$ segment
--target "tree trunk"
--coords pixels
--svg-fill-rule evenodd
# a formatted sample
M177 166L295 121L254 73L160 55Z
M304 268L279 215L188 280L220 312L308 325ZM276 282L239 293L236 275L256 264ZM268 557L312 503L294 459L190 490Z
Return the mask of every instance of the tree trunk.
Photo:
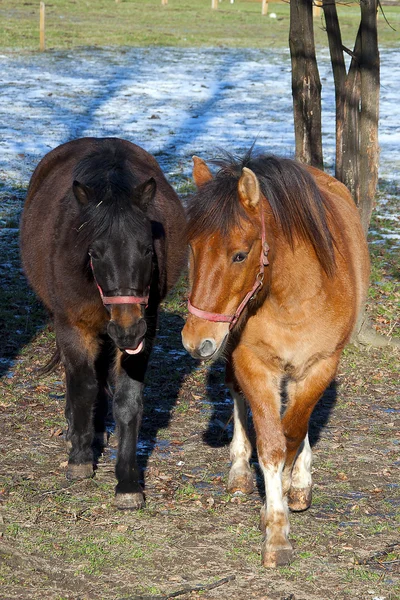
M379 75L379 55L377 35L377 0L361 0L361 21L354 47L351 64L347 75L344 61L342 41L335 0L324 0L323 4L335 85L336 115L336 161L335 176L348 187L358 207L364 231L367 233L373 207L378 178L378 156L379 152L378 141L379 95L380 88Z
M361 49L360 58L361 92L360 143L360 202L359 207L362 223L365 233L367 233L375 200L375 196L378 179L378 163L379 157L378 134L379 108L380 78L380 66L377 33L377 0L361 0Z
M335 92L336 124L336 150L335 173L336 178L342 181L340 177L342 170L342 158L343 152L342 148L344 124L345 89L346 77L346 68L344 59L341 32L337 14L335 0L323 0L323 7L327 34L334 80Z
M361 49L361 31L358 31L349 72L346 75L346 69L340 27L337 14L335 0L324 0L323 5L335 86L336 124L336 155L335 176L348 187L357 205L359 204L360 194L359 160L360 114L360 83L359 56Z
M321 124L321 85L315 53L315 49L313 25L312 0L291 0L290 5L290 29L289 40L292 68L292 88L295 130L296 158L302 162L323 169L323 162Z
M360 71L356 51L357 44L356 42L354 55L344 86L343 111L343 121L340 125L341 145L341 161L337 170L336 177L347 186L350 191L357 206L360 206L360 93Z

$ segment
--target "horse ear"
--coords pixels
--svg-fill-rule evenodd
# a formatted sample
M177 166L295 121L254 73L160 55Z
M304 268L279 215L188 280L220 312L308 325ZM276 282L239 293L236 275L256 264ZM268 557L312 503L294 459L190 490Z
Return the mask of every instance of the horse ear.
M94 194L92 189L76 180L74 180L72 187L74 195L78 202L82 206L86 206L92 198L93 198Z
M146 212L150 204L153 200L155 196L157 184L153 177L141 184L136 187L133 192L133 196L135 201L144 212Z
M256 176L253 171L245 167L242 170L242 174L239 180L238 185L238 192L240 200L245 208L252 209L256 208L258 206L260 198L260 188L258 180Z
M213 177L209 169L204 160L194 155L192 158L194 164L193 167L193 178L197 187L199 187L210 181Z

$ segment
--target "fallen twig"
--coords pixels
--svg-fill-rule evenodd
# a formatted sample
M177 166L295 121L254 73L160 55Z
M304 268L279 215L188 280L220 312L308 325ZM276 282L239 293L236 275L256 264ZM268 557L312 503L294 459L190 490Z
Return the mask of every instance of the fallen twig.
M400 547L400 542L395 542L387 545L385 549L377 552L366 558L360 562L360 564L379 567L382 567L388 571L388 567L385 565L397 565L400 561L400 559L384 560L391 552L396 551L396 549Z
M190 593L194 591L204 591L213 589L232 581L237 577L234 575L230 575L215 582L210 584L195 584L191 586L186 586L183 588L174 592L168 593L166 595L158 596L149 595L131 596L122 598L121 600L167 600L186 594Z

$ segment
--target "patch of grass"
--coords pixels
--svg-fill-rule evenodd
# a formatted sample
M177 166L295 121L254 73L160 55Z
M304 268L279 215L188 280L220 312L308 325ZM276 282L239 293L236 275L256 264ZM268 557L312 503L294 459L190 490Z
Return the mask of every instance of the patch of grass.
M304 551L297 554L300 559L306 559L310 558L314 556L314 553L309 551Z
M371 261L371 280L367 303L368 310L373 316L374 325L378 330L387 335L395 335L398 330L398 325L400 318L400 297L399 274L400 250L399 241L395 236L398 232L398 217L400 209L399 189L392 189L392 183L380 181L377 196L377 204L380 210L375 210L372 215L368 237Z
M355 567L355 568L347 572L346 579L348 581L360 580L361 581L376 581L381 580L383 574L375 572L364 567Z
M180 414L184 414L188 412L190 408L190 404L189 401L185 400L179 400L181 401L177 401L175 411Z
M185 195L190 195L194 193L195 193L196 189L195 185L191 179L190 179L185 178L180 180L177 186L177 192L180 196Z
M211 10L211 2L203 0L170 0L167 6L161 6L160 0L129 0L117 3L109 0L88 0L84 2L73 2L69 0L59 0L46 6L46 48L51 49L72 48L82 46L171 46L192 47L217 45L221 47L288 47L289 2L269 2L269 15L261 17L261 3L249 0L237 0L232 4L225 2L216 10ZM0 36L2 49L39 50L39 3L33 2L16 3L12 0L3 0L0 9ZM338 10L344 44L352 49L359 22L360 9L356 3L348 6L338 6ZM395 6L385 6L385 15L397 32L390 28L383 18L379 19L379 43L391 46L397 45L400 20L400 9ZM322 19L315 21L315 35L317 44L327 47L327 40ZM270 18L271 13L275 13L277 18Z
M162 304L162 309L167 312L171 314L186 315L186 310L188 291L188 287L187 274L184 269L183 273L171 292L167 297Z
M21 528L21 526L17 523L11 523L7 525L5 531L6 535L10 537L16 538L20 532Z
M362 531L367 533L371 535L380 534L386 532L390 532L391 528L390 524L379 521L380 522L376 522L376 520L370 518L368 519L361 519L360 523Z
M182 486L176 490L175 495L176 500L181 500L196 499L200 497L200 496L197 491L193 484L189 483L186 483L186 484Z
M140 596L137 597L159 595L161 594L161 589L154 585L145 586L141 585L137 587L136 592L140 592Z

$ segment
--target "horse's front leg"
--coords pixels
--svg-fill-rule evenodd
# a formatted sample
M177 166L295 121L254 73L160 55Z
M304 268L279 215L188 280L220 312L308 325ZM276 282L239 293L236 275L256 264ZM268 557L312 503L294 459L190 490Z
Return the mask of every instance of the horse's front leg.
M118 445L118 452L115 472L117 480L115 504L120 509L138 509L144 506L144 499L143 490L139 482L140 475L136 457L138 436L142 418L143 408L143 399L144 377L147 366L147 358L143 353L136 356L131 356L119 352L119 363L117 367L117 377L114 398L114 415L119 436Z
M274 567L288 563L292 556L292 547L288 539L289 529L289 523L287 502L282 490L282 474L286 458L286 440L282 429L280 417L280 389L281 377L278 371L268 366L247 348L240 345L234 352L234 360L235 374L239 384L249 402L252 411L257 440L257 447L259 463L263 473L265 482L266 502L261 510L261 529L265 536L262 547L262 562L265 567Z
M298 381L289 381L287 389L288 397L288 405L282 419L282 426L286 438L287 448L286 462L283 476L284 486L284 493L288 495L289 508L293 511L304 511L311 505L312 493L312 478L311 474L312 454L307 433L310 416L316 404L335 375L340 355L340 350L331 355L317 362L310 368L305 377Z
M253 476L250 467L249 462L252 452L251 444L248 438L247 429L247 407L245 399L238 385L233 372L231 361L229 361L226 370L226 384L230 391L234 402L234 429L233 438L230 447L231 468L229 474L227 489L229 493L241 492L244 494L249 494L253 492L254 488Z
M78 479L93 476L93 454L92 445L94 436L93 411L98 391L98 387L94 363L99 350L99 345L97 339L83 334L77 327L68 326L55 321L57 341L66 375L66 408L65 413L68 425L69 459L66 474L67 479Z

